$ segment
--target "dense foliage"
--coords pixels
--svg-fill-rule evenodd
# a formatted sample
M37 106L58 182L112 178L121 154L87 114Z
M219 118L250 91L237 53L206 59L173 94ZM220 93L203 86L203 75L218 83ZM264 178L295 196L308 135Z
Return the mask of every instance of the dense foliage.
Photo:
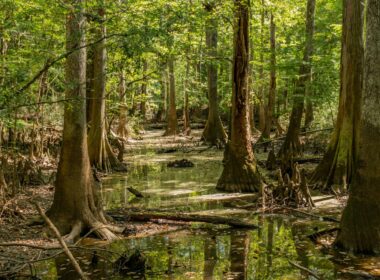
M228 114L230 105L233 7L232 1L214 1L217 8L210 14L205 9L206 1L145 1L141 0L125 1L106 1L105 7L107 16L105 24L107 28L106 42L108 56L107 69L107 93L108 115L111 119L118 112L119 102L126 102L132 118L139 115L136 105L143 101L147 102L149 119L154 119L159 108L164 107L167 72L166 62L169 55L174 55L177 96L177 110L183 108L185 90L189 95L190 111L197 117L207 106L207 65L211 63L218 66L218 85L223 115ZM47 123L61 123L61 102L65 88L64 75L65 45L65 15L71 7L62 1L32 1L6 0L1 3L1 79L0 105L2 122L8 126L15 124L14 117L21 126L32 125L36 108L33 104L41 102L53 103L47 107L51 113L45 116ZM251 57L253 102L258 102L258 94L260 87L264 87L264 93L268 93L270 64L269 23L271 13L273 13L276 26L277 88L279 115L287 115L291 107L283 106L287 101L291 102L299 67L302 62L302 54L304 41L305 1L279 1L252 1L251 41L253 52ZM334 118L339 87L339 74L341 19L341 1L331 0L319 0L317 4L315 44L314 45L312 94L309 98L313 101L318 117L314 126L331 126ZM208 57L205 39L207 17L215 17L218 22L218 57ZM92 8L97 1L87 1L87 45L95 43L91 31L99 22ZM120 73L124 73L127 85L124 101L119 99L118 90ZM45 71L47 75L47 90L45 96L38 96ZM145 94L140 93L145 83L147 90ZM259 73L262 66L264 75L262 80ZM261 17L264 13L264 26L261 26Z

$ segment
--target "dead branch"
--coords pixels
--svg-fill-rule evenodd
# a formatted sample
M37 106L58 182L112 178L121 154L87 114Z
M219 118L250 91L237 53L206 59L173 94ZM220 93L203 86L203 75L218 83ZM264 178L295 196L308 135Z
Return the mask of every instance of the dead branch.
M271 143L277 141L283 140L287 137L285 136L281 136L283 137L279 137L264 141L259 142L254 144L255 146L260 145ZM332 128L326 128L324 129L312 130L300 133L300 135L305 135L320 132L326 131L330 131L334 129Z
M289 260L288 259L289 264L290 264L295 267L305 272L306 272L315 278L319 280L319 279L323 279L321 277L311 270L296 263Z
M136 189L132 187L128 187L127 190L137 197L140 198L144 198L144 196L141 192Z
M128 220L143 221L166 220L178 221L191 222L202 222L214 224L219 224L228 225L232 227L241 228L258 228L257 225L239 220L240 219L215 216L210 216L193 214L185 213L165 213L139 212L135 212L117 211L119 212L111 215L111 217L117 220Z
M43 218L58 240L62 248L72 264L77 273L80 275L81 279L85 280L89 280L89 279L84 273L80 267L78 262L76 260L67 246L61 235L58 230L48 217L45 214L37 202L35 205L38 211L42 218Z
M310 213L297 209L292 208L288 207L283 207L283 209L290 211L296 212L301 214L307 216L320 220L327 221L331 222L340 223L340 221L334 218L325 216L320 216Z
M326 229L316 232L307 236L310 239L314 242L316 242L318 238L319 238L324 235L333 233L340 230L338 227L333 227L335 228Z

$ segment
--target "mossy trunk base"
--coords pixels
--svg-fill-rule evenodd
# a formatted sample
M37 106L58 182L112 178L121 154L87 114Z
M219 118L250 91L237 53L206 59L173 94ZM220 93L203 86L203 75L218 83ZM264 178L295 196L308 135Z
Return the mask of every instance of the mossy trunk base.
M257 169L255 162L251 160L247 160L243 157L236 156L234 151L229 147L225 150L228 155L224 158L226 158L224 167L223 172L217 183L217 189L222 191L231 192L260 192L262 185L261 177Z

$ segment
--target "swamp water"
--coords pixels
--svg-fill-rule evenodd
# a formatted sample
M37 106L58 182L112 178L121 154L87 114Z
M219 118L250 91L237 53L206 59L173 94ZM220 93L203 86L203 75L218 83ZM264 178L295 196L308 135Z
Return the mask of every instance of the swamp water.
M145 209L157 209L170 211L179 210L193 212L200 214L229 216L247 220L260 226L258 230L240 230L222 226L195 224L185 229L170 231L146 237L122 239L111 244L105 248L114 252L131 254L136 250L146 257L145 272L135 272L122 275L116 272L113 263L119 256L100 251L95 254L80 253L77 257L84 271L89 273L91 279L208 279L316 279L308 273L294 266L295 263L307 268L323 279L377 279L376 275L380 276L380 258L357 258L341 252L335 252L321 246L317 246L308 239L307 235L319 230L336 226L331 223L284 215L255 215L248 211L231 207L231 197L242 201L250 197L243 194L218 194L214 187L222 169L222 152L213 150L203 152L195 151L185 153L181 152L157 154L150 149L141 149L136 153L127 156L130 165L128 174L117 174L105 178L103 184L103 197L106 209L125 207L137 207ZM36 274L42 279L78 279L67 259L63 256L39 265ZM196 164L193 168L167 168L167 162L183 158L187 158ZM147 198L138 199L127 191L126 187L134 187L144 194Z

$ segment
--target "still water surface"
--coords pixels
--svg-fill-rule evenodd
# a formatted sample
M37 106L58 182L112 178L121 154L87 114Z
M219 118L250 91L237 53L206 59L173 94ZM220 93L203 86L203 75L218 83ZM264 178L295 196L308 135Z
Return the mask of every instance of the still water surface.
M333 227L330 223L279 215L254 216L250 211L233 209L228 200L220 201L219 196L215 189L216 182L222 170L222 152L215 151L163 154L157 154L150 150L142 150L128 157L130 165L128 174L118 174L104 178L103 193L106 209L135 206L142 208L191 211L206 214L235 216L255 223L259 226L259 230L237 230L222 226L195 225L189 229L140 238L120 240L111 244L108 249L121 253L131 254L137 250L146 256L146 270L142 273L132 273L121 275L116 272L112 263L118 257L104 252L98 252L100 257L96 264L92 261L95 256L81 253L78 257L84 270L91 274L91 279L176 279L180 280L197 279L315 279L306 272L297 268L288 261L294 262L313 271L322 279L376 279L375 273L380 276L380 260L376 258L357 258L314 245L306 236L318 230ZM65 258L61 257L40 265L37 270L38 276L43 279L78 279ZM173 169L166 166L168 161L185 157L196 163L194 168ZM148 198L137 199L125 189L131 186L143 192Z

